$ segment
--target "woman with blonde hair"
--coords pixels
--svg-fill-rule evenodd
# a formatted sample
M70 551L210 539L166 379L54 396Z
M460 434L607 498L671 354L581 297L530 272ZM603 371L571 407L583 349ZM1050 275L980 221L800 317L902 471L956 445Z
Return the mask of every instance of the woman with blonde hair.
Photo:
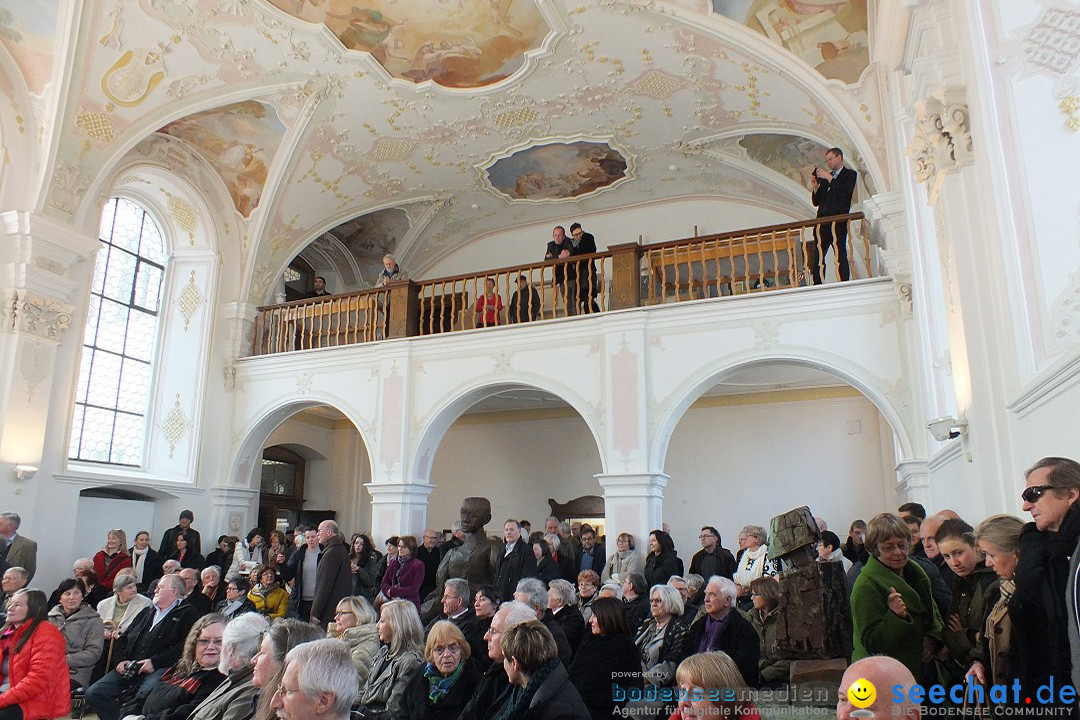
M733 660L724 652L707 652L689 656L679 664L675 677L678 687L678 707L669 720L689 720L702 717L722 717L734 720L762 720L751 698L751 692Z
M471 648L460 629L452 622L443 620L434 624L425 643L424 652L425 663L413 676L404 694L402 720L456 720L471 697L482 676L474 663L470 662Z
M999 597L987 615L981 639L982 659L972 663L967 672L981 684L1007 684L1010 675L1010 659L1012 652L1012 624L1008 610L1009 603L1015 592L1015 572L1019 559L1019 542L1024 523L1021 519L1008 515L995 515L984 520L975 528L974 535L977 547L984 554L986 566L992 569L999 578Z
M333 621L328 624L326 636L339 639L348 644L353 663L357 670L360 688L366 683L373 661L379 649L379 640L377 628L378 616L368 601L361 596L350 596L342 599L337 605Z
M601 576L602 584L606 584L612 581L619 582L630 574L643 573L644 567L642 559L634 550L635 542L632 535L624 532L618 535L616 541L616 551L610 555L606 563Z
M364 708L365 716L395 718L401 717L404 692L412 675L423 661L422 655L424 635L417 607L410 600L396 599L383 603L377 629L382 646L377 654L367 681L361 693L360 703Z
M245 720L252 717L256 720L278 720L277 711L272 705L273 699L280 687L284 671L284 663L286 654L298 645L320 639L322 635L320 628L316 625L293 618L288 618L275 621L263 635L259 648L251 661L253 668L252 683L256 690L253 714L240 716Z
M93 557L94 571L98 578L99 582L110 594L113 590L113 581L118 572L126 568L132 568L132 559L127 550L126 533L121 529L108 530L106 545Z

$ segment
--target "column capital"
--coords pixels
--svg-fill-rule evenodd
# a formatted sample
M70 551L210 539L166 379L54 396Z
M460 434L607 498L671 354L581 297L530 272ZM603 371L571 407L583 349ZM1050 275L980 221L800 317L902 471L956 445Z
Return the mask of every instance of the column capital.
M593 475L604 489L606 498L615 495L622 497L647 497L661 494L670 479L668 475L661 473L602 473Z
M421 483L379 482L372 482L364 485L372 497L372 504L398 503L405 499L413 501L425 501L435 489L433 484Z

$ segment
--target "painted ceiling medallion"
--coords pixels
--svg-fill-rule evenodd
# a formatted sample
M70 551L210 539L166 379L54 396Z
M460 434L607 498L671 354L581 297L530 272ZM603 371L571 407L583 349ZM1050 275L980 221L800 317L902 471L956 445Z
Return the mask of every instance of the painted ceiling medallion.
M347 49L368 52L394 77L419 84L429 80L447 88L477 88L494 84L512 75L524 66L526 52L540 48L550 29L534 0L493 0L489 2L463 2L451 0L327 0L319 3L296 0L269 0L274 6L302 20L325 24Z
M512 199L538 202L570 200L586 196L612 186L629 178L628 156L605 141L576 140L547 142L516 150L495 160L482 170L483 176L490 188L499 194Z

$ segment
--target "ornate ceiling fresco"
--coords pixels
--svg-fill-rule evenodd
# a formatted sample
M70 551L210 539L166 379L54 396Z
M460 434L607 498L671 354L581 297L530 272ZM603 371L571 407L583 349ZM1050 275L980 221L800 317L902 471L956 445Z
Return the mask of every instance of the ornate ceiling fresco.
M456 0L345 0L269 0L273 5L302 20L326 25L347 49L369 52L393 77L419 83L430 80L447 88L483 87L501 81L522 67L526 51L538 48L550 29L532 0L493 0L487 2Z
M495 191L515 200L567 200L590 194L611 186L627 177L627 159L617 150L603 142L576 141L572 142L557 142L534 145L498 160L485 169L486 177Z
M0 0L0 43L10 54L21 72L30 91L38 95L51 77L57 21L57 9L55 0Z
M824 43L837 45L837 58L854 54L867 23L864 1L793 0L52 0L0 0L0 41L11 58L29 58L58 19L67 71L61 83L55 66L44 92L63 87L64 99L35 105L33 74L8 59L0 68L24 105L60 107L62 117L28 119L24 141L37 140L38 205L91 227L120 170L141 157L153 162L178 155L168 144L146 142L151 138L187 145L206 167L159 161L208 193L228 194L237 215L225 221L250 300L264 301L275 276L308 244L330 233L360 275L390 249L415 278L481 236L522 225L563 221L570 203L575 216L685 197L707 197L766 208L791 220L814 215L802 178L823 148L839 144L863 179L889 185L877 68L829 75ZM210 167L223 182L204 183ZM522 262L536 253L521 247Z

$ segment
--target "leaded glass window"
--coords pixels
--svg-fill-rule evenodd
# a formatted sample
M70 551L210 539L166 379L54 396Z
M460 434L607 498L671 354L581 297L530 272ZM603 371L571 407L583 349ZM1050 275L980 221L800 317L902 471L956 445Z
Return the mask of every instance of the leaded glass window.
M141 465L154 350L157 336L159 305L167 256L161 231L151 216L137 204L124 198L112 198L106 204L100 228L101 247L97 255L83 344L69 447L69 459L133 466Z

